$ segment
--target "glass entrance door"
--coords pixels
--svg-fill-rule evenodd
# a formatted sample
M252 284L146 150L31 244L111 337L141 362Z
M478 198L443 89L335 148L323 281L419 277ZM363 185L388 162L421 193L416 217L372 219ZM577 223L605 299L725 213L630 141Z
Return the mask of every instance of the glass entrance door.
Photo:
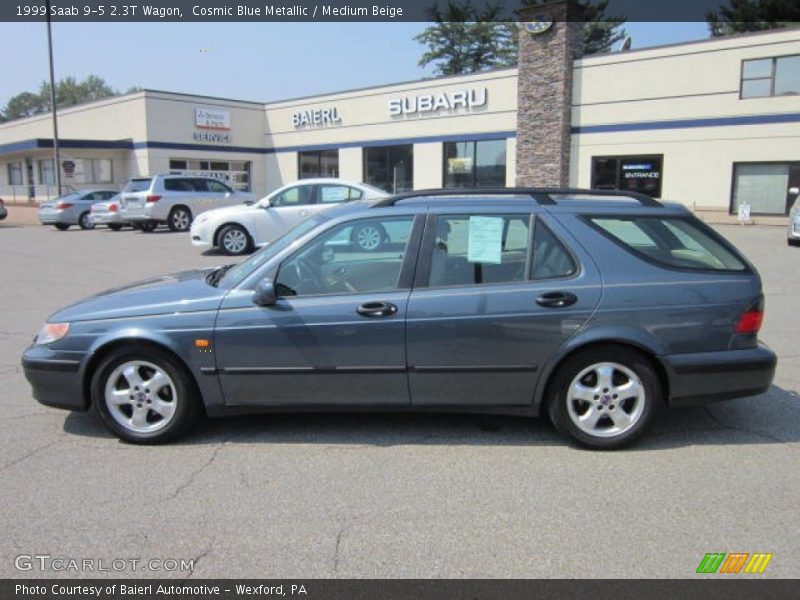
M738 163L734 165L733 189L732 193L731 214L736 214L742 204L749 204L751 214L770 215L787 215L795 198L789 189L800 187L800 162L776 162L772 163Z

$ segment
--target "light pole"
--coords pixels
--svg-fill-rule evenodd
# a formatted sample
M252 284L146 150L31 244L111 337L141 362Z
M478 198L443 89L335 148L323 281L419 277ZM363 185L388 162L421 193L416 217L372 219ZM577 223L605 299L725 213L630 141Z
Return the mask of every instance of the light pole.
M61 174L59 144L57 112L53 54L52 43L52 37L50 11L50 0L46 0L46 12L49 62L50 90L50 95L52 111L53 131L54 162L57 190L57 196L61 196Z

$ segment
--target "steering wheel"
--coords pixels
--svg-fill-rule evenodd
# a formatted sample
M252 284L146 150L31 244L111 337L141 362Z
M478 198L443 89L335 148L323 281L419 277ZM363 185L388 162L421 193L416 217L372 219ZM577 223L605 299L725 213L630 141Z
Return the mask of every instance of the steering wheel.
M298 256L295 262L294 267L297 278L300 283L306 282L312 284L317 291L324 291L324 286L321 277L313 265L304 256Z

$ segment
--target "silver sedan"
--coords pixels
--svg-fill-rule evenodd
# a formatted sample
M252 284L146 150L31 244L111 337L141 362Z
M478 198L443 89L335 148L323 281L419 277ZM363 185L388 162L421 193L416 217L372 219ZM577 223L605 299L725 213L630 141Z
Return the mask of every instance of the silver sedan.
M109 200L119 192L112 190L95 190L91 191L74 192L40 204L38 212L39 222L44 225L52 225L61 231L66 230L72 225L78 225L83 229L92 229L94 225L90 217L92 205L97 202Z
M105 225L109 228L115 231L122 229L125 225L129 225L129 223L122 219L120 211L120 194L117 194L110 199L106 201L94 203L91 207L90 218L93 225Z

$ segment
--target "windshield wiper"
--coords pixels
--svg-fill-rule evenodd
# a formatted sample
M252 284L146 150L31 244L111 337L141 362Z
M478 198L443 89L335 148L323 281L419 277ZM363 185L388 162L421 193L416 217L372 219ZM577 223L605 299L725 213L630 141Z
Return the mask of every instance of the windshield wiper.
M210 286L216 287L222 278L228 270L235 266L235 263L222 266L217 268L213 270L206 275L206 281Z

